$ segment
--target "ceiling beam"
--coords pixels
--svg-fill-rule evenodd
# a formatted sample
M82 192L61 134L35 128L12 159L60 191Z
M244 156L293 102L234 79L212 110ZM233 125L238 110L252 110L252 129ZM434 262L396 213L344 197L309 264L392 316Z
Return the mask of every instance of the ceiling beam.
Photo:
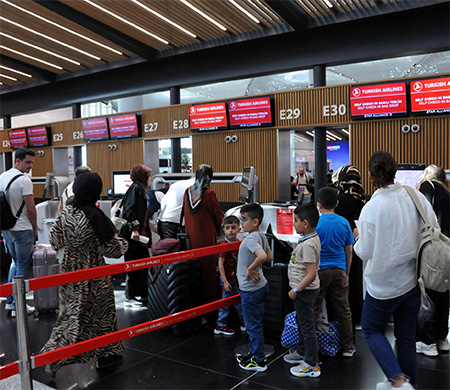
M36 79L40 79L49 82L54 82L56 79L56 74L51 72L34 66L18 60L4 55L0 54L0 63L5 66L30 74Z
M307 27L308 21L308 17L306 13L296 4L294 0L266 0L266 3L286 21L294 30L299 31L304 31Z
M122 47L149 61L153 61L156 58L157 50L103 23L56 0L34 0L35 2L69 20L89 30Z

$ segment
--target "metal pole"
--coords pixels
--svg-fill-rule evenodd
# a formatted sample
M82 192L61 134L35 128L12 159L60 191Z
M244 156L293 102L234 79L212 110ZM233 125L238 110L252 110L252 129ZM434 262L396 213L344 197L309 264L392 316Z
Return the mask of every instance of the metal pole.
M21 378L22 388L24 390L32 390L33 388L31 374L31 367L30 352L28 334L28 328L26 304L26 294L24 278L23 276L15 276L13 279L13 291L15 302L17 329L17 337L19 368Z

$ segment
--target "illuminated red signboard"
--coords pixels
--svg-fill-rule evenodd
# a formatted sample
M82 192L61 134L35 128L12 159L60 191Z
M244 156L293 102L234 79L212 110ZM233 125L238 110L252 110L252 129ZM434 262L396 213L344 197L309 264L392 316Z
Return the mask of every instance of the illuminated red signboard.
M424 114L429 114L450 113L450 77L444 77L442 78L438 78L414 81L410 81L411 109L411 113Z
M108 118L111 139L117 139L138 137L139 135L136 113L128 114L114 116Z
M230 101L228 104L230 123L230 128L250 127L269 126L273 125L271 106L271 101L270 97L260 97L256 98L252 98Z
M403 116L407 115L406 82L397 82L395 83L389 83L373 85L355 86L350 88L350 95L351 113L352 119L375 118Z
M45 126L40 126L38 127L28 128L27 131L28 138L30 147L36 147L49 146L49 140L48 136L47 127Z
M82 120L82 127L84 140L88 142L95 141L108 140L109 138L108 128L106 116L101 118L97 118Z
M218 102L216 103L211 103L191 106L189 109L189 114L191 130L194 131L223 130L228 128L227 118L226 111L226 107L224 102Z
M16 130L10 130L8 133L11 148L15 148L28 147L28 143L25 129L20 129Z

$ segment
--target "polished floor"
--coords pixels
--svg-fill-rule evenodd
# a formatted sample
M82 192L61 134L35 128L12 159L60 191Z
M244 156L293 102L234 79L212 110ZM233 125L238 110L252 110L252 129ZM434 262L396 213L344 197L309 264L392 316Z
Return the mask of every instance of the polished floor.
M54 379L45 376L42 366L33 370L32 377L36 381L55 389L237 389L375 389L376 383L385 380L383 373L374 360L360 331L356 332L356 344L357 352L353 358L331 357L321 356L322 364L322 375L317 378L297 378L290 375L289 370L290 365L284 362L282 356L288 351L281 346L279 337L266 334L266 343L274 347L275 353L269 362L269 369L263 373L256 373L245 371L239 368L234 356L234 350L246 344L247 334L238 332L233 336L216 336L211 329L196 329L177 337L170 331L160 330L129 339L125 342L124 361L119 367L106 371L97 371L94 359L85 364L66 366L59 370ZM418 389L450 389L450 361L448 353L433 358L418 355ZM17 360L16 337L15 329L16 321L4 308L5 303L1 301L0 316L0 347L1 365ZM37 354L48 338L56 318L54 313L43 313L37 320L32 316L28 316L29 336L32 354ZM118 279L116 290L116 304L120 329L148 321L146 309L124 307L123 289ZM388 335L393 343L393 333L391 328Z

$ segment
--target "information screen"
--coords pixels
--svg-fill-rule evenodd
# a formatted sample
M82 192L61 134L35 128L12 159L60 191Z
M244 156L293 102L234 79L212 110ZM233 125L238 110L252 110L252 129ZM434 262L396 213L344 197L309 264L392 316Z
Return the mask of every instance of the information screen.
M49 140L47 128L46 126L38 126L40 127L27 128L27 133L30 147L36 147L49 146Z
M82 120L82 128L83 132L84 140L88 142L94 141L109 140L109 136L108 129L107 120L106 116L101 118L97 118Z
M8 133L10 143L10 147L16 149L14 148L28 147L28 143L25 129L20 129L16 130L10 130Z
M132 180L130 176L130 172L128 171L113 171L113 196L117 198L119 198L123 197L128 189L132 184Z
M450 113L450 77L441 77L443 78L438 78L414 81L410 81L411 111L412 114L431 114Z
M252 98L230 101L228 105L230 124L230 128L252 127L269 126L273 125L271 105L271 101L270 97L260 97L256 98Z
M140 136L139 135L137 120L136 113L127 114L108 117L110 134L111 138L112 139L132 138Z
M352 119L378 118L389 117L407 116L406 82L397 82L395 83L389 83L373 85L355 86L350 88L350 95L351 115Z
M197 132L203 131L220 130L226 130L228 126L226 110L226 106L224 102L219 102L215 103L211 103L191 106L189 110L190 126L192 131Z

